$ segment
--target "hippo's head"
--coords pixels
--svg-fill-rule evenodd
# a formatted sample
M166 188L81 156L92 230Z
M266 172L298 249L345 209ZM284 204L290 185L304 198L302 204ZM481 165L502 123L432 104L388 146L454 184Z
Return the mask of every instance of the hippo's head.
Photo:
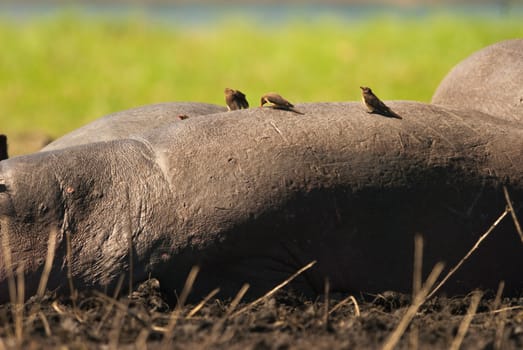
M153 224L149 221L160 216L151 214L156 210L162 210L168 207L159 204L154 195L165 192L163 176L153 166L153 154L142 142L127 140L76 146L61 150L42 152L14 158L0 162L0 214L3 234L9 237L9 248L13 260L12 272L23 263L26 277L26 289L31 296L36 288L46 259L49 233L56 235L56 244L52 273L53 279L49 280L49 289L62 286L68 268L66 249L66 232L71 235L71 265L73 277L77 285L106 285L114 283L128 264L129 234L133 237L134 257L138 259L149 254L143 247L148 246L163 232L162 223ZM7 298L6 287L7 269L4 252L0 251L0 302ZM154 237L144 226L155 228Z
M63 187L54 169L56 165L48 155L43 154L29 156L17 157L0 162L0 219L3 247L0 253L0 287L4 284L8 268L15 272L18 267L23 265L27 274L36 273L43 266L47 251L47 243L50 231L57 235L58 245L62 241L61 230L64 220L64 196L67 189ZM6 266L6 248L12 256L13 266ZM35 287L29 282L28 289ZM36 160L39 166L35 166Z

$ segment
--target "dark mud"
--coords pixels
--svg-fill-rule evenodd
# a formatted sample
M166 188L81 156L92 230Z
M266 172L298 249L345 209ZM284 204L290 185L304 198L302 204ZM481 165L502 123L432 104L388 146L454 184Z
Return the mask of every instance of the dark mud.
M13 315L14 309L8 304L0 306L0 349L22 348L27 349L66 347L75 349L102 348L138 349L153 348L186 349L193 348L230 349L376 349L381 347L401 320L411 302L411 296L390 292L379 295L357 295L353 300L344 295L321 296L316 300L308 300L291 291L283 290L242 312L236 312L251 304L241 303L232 309L230 301L211 299L199 310L195 310L196 305L187 305L176 311L161 294L157 280L151 280L141 285L130 297L112 298L96 292L81 292L76 301L60 299L50 293L38 300L35 296L24 304L23 316L18 316L18 327ZM493 293L486 292L482 298L461 345L461 349L523 349L523 298L502 299L496 303ZM471 295L457 298L434 297L423 304L400 340L397 349L447 349L456 337L457 331L470 305Z

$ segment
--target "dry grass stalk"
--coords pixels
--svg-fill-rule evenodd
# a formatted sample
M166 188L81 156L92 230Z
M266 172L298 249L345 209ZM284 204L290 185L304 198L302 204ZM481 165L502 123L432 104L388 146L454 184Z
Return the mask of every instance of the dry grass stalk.
M504 281L500 281L495 298L493 302L491 310L496 310L499 306L501 302L502 294L504 289L505 283Z
M54 300L51 304L52 309L58 314L61 316L62 316L66 313L60 306L57 300Z
M111 329L108 335L109 337L109 341L108 348L110 349L114 349L114 350L118 349L119 340L124 319L125 319L125 315L124 311L118 308L116 311L116 313L113 318L113 321Z
M504 333L506 321L506 312L503 310L499 316L498 320L498 324L496 328L495 334L494 345L494 349L496 350L500 350L504 348L503 344L504 338Z
M350 301L353 303L355 311L355 315L356 317L360 317L360 309L358 304L354 296L350 295L335 305L329 312L329 314L331 314L346 304Z
M213 326L209 337L203 347L204 348L208 348L219 340L222 334L221 332L224 328L225 323L229 318L238 305L241 300L248 290L250 286L248 283L244 283L238 292L229 305L225 313L222 318L215 322Z
M147 340L150 334L150 330L147 328L142 328L139 333L139 334L135 340L135 348L138 349L147 349Z
M133 256L133 247L132 226L130 204L129 187L126 191L127 215L127 232L128 246L129 268L129 280L128 287L129 285L128 296L130 297L132 293L133 289L133 277L132 279L134 267Z
M413 324L411 327L411 330L409 334L409 340L408 349L410 349L417 350L419 347L419 331L418 326Z
M1 236L2 252L4 260L8 284L8 288L10 300L12 305L16 305L16 286L15 279L13 273L13 268L11 254L9 233L7 228L8 224L6 217L1 222L0 230Z
M164 336L161 344L161 348L166 349L172 348L171 341L178 318L186 301L189 294L192 289L194 283L199 272L199 266L193 266L189 273L187 278L183 289L178 300L177 304L175 308L172 312L170 316L168 324L165 330Z
M97 291L95 291L95 294L99 297L106 300L110 300L106 307L106 310L100 321L98 325L95 329L95 334L98 334L101 330L106 321L112 312L113 306L117 304L117 299L123 283L125 276L122 274L117 282L115 289L113 293L113 297L112 299L104 294Z
M122 273L119 278L116 285L114 290L113 293L113 299L117 299L119 295L124 281L125 277Z
M15 305L14 304L15 310L15 334L18 344L22 344L23 338L23 316L25 296L25 291L24 268L24 263L22 262L17 269L17 301Z
M495 314L491 311L493 311L497 309L501 303L502 294L504 289L505 283L503 280L499 282L497 291L495 297L490 306L490 310L489 314L491 314L490 318L485 322L485 327L490 327L495 318Z
M423 244L424 246L423 236L420 234L416 234L414 238L414 250L413 273L413 277L412 298L414 299L421 289L422 285L422 273L423 251ZM418 349L419 345L419 334L417 325L412 325L409 335L409 349Z
M507 189L506 186L503 186L503 189L506 201L512 217L514 224L519 235L522 243L523 243L523 231L520 224L515 212Z
M52 336L52 332L48 321L47 318L43 312L39 311L38 313L38 317L39 317L43 325L45 333L47 337L51 337Z
M456 336L451 344L449 350L457 350L459 349L466 334L470 325L471 321L475 314L480 301L482 297L482 292L476 291L471 298L471 302L467 311L467 313L463 319L460 325Z
M54 259L56 244L56 236L57 232L56 229L51 229L49 234L48 241L48 246L46 259L44 265L37 290L36 295L40 300L43 296L47 287L48 280ZM48 329L48 323L46 327L47 320L43 321L42 317L44 314L40 312L40 303L34 303L31 308L28 315L28 323L32 322L36 317L40 317L42 321L46 333L49 337L48 330L50 333L50 329Z
M1 247L1 251L3 256L5 266L4 266L7 277L9 297L10 302L12 306L11 312L16 325L17 315L16 311L17 299L17 294L16 283L15 278L13 272L13 267L12 263L10 242L8 228L7 230L8 225L7 218L3 218L0 222ZM12 335L10 327L6 327L6 332L11 335ZM15 336L16 334L16 326L15 327Z
M37 291L37 297L42 298L46 289L48 280L54 259L56 244L56 239L57 231L53 227L49 234L48 243L47 254L44 266Z
M274 294L279 290L289 284L293 280L301 274L315 265L317 261L314 260L300 269L295 273L284 281L278 285L261 297L255 300L236 312L230 317L235 317L244 312L250 309L264 300L267 299Z
M330 282L328 278L325 278L324 291L324 308L323 323L326 327L328 326L329 316L329 307L330 302L329 298L330 286Z
M76 315L76 308L77 292L75 289L73 282L72 273L72 263L71 240L70 233L67 229L65 233L66 241L66 247L67 269L67 275L70 292L70 295L73 307L73 311L74 309Z
M474 245L467 253L448 273L439 283L432 291L427 298L431 298L446 282L462 265L472 254L479 246L483 240L487 238L488 236L497 226L505 217L508 214L509 210L507 207L505 210L498 218L490 227L477 241Z
M224 316L224 320L228 318L233 312L235 310L239 303L250 287L249 283L244 283L236 295L231 302Z
M102 299L111 304L107 309L111 309L113 305L114 306L121 311L123 311L133 318L134 319L140 322L143 326L147 327L148 326L148 322L147 321L142 319L139 315L131 311L126 304L122 303L117 300L98 291L93 291L93 294ZM101 323L103 322L105 321L101 321Z
M396 345L407 328L409 324L415 315L420 306L426 301L429 291L432 287L440 274L443 270L444 264L440 262L435 265L427 279L425 283L417 294L412 303L400 321L396 328L389 336L386 340L382 348L384 350L392 350Z
M420 234L416 234L414 238L414 250L413 273L413 282L412 297L414 298L421 288L422 284L422 272L423 250L423 236Z
M221 288L216 288L208 294L201 302L197 305L187 314L186 318L190 318L194 316L207 302L217 294L219 293L220 289Z
M506 307L492 311L488 312L492 314L502 313L508 311L519 310L523 309L523 306L513 306L511 307Z

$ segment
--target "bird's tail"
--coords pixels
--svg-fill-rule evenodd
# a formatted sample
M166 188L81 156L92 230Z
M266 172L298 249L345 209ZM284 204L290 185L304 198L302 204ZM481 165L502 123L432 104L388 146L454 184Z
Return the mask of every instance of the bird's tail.
M399 119L403 119L400 115L393 111L389 108L388 112L388 116L394 118Z

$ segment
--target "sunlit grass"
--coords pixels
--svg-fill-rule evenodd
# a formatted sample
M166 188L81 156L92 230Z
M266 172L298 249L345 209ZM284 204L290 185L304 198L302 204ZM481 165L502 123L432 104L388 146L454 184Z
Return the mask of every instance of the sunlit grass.
M408 99L428 102L439 82L452 66L474 51L497 41L523 36L523 26L515 19L467 19L445 16L436 16L420 19L375 18L370 20L345 23L335 20L324 19L309 23L296 21L267 27L250 24L248 20L233 19L207 27L184 28L151 23L139 16L115 20L88 18L72 12L29 22L0 22L0 41L3 45L0 60L0 132L10 135L11 154L26 152L16 137L24 132L39 131L57 137L104 114L140 105L166 101L196 101L223 104L223 87L230 86L244 91L252 105L256 104L260 95L268 91L277 91L295 102L320 101L343 101L360 99L358 85L369 85L384 99Z

